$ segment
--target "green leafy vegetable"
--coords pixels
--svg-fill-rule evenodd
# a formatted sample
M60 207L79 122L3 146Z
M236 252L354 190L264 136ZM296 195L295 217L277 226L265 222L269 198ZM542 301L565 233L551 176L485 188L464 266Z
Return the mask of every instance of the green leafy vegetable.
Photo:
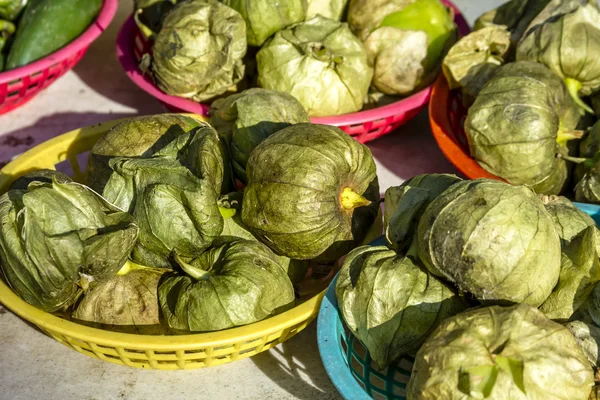
M360 110L371 83L373 72L367 61L367 55L364 45L352 34L347 25L320 16L278 32L268 40L257 54L258 72L258 85L266 89L286 92L297 98L311 116L324 116L344 114Z
M113 158L109 164L114 171L105 187L103 194L105 198L132 214L136 219L140 227L140 236L132 254L133 261L142 265L166 268L170 267L169 257L173 251L184 257L196 257L211 245L213 241L223 231L223 220L217 204L217 194L210 180L203 180L196 177L185 167L175 160L162 157L146 158Z
M367 147L357 142L338 128L324 125L297 124L280 131L266 139L253 152L247 164L248 185L245 190L241 217L250 231L278 254L295 259L311 259L318 258L323 261L334 261L360 243L373 223L378 211L379 190L375 164L370 151Z
M293 97L286 93L256 88L215 101L212 106L212 113L211 122L218 130L221 137L230 144L230 149L234 172L239 179L244 183L246 182L246 165L251 153L257 145L274 133L293 124L310 121L309 117L301 104Z
M214 331L256 322L283 311L294 304L294 290L285 270L279 263L276 256L264 245L256 241L238 240L213 247L195 259L186 261L177 256L178 263L189 276L170 275L159 285L159 298L161 309L170 327L181 330L196 331Z
M483 179L457 182L430 203L419 222L418 235L419 257L433 274L456 284L460 290L472 293L477 299L490 303L524 303L538 306L545 301L558 281L560 270L560 241L550 216L537 196L529 188L512 186L498 181Z
M504 308L497 306L471 310L446 319L427 339L417 354L413 371L407 389L407 398L418 400L449 399L485 399L494 400L517 399L556 399L587 400L594 382L593 372L583 352L578 346L575 338L568 329L545 317L541 312L530 306L522 304Z
M222 0L222 2L240 13L247 25L247 41L250 46L262 46L265 41L274 34L291 25L301 22L305 19L307 10L307 0L279 0L275 1L267 0Z
M4 275L11 288L27 302L47 312L53 312L71 305L90 282L108 279L115 275L124 264L138 238L138 227L130 215L111 204L83 185L71 182L59 182L54 180L52 184L37 182L31 183L26 190L11 190L0 197L0 255Z
M345 259L336 286L336 293L340 310L348 326L367 348L371 357L376 363L382 369L401 355L410 354L418 349L430 332L445 318L456 314L464 310L465 306L455 292L422 268L412 255L402 256L384 246L362 246L350 252Z
M164 20L160 32L156 35L151 58L148 54L142 62L142 69L149 69L159 88L167 94L191 99L197 101L205 101L235 89L235 85L244 77L244 70L243 58L247 52L246 25L242 17L238 12L223 4L216 1L188 0L177 4Z

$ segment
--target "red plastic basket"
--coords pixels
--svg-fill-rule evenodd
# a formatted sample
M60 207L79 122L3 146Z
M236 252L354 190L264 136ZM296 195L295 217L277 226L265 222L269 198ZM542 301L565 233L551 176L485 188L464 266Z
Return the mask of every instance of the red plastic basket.
M442 152L449 161L463 174L470 179L487 178L499 180L503 181L503 179L484 170L470 155L468 144L464 129L464 125L467 114L467 110L463 105L459 90L451 91L443 74L441 74L433 85L429 109L429 115L431 128L435 139Z
M118 7L118 0L104 0L103 5L96 19L85 32L69 44L44 58L19 68L0 73L0 115L20 107L71 69L80 61L89 46L108 26L112 20Z
M429 100L431 92L431 86L420 92L391 104L371 110L330 117L311 118L313 123L337 126L360 142L365 143L382 136L396 129L414 117L422 110ZM167 110L174 112L188 112L207 116L210 109L209 105L195 102L191 100L166 94L160 90L148 76L144 76L140 70L138 65L143 55L151 51L152 43L143 36L131 15L122 26L117 38L117 56L123 68L132 81L142 89L163 103ZM451 1L443 0L445 4L453 9L455 13L455 21L461 36L468 34L471 30L458 8Z

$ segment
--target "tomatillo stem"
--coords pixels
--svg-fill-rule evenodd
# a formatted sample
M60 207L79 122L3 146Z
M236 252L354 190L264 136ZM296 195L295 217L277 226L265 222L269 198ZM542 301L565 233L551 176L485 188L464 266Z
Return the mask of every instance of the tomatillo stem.
M183 271L190 276L196 280L206 280L212 273L191 265L182 260L178 254L175 254L175 258L177 262Z
M156 270L161 270L159 269L145 266L135 263L131 260L127 260L123 266L118 272L117 275L120 276L126 275L131 272L135 270L147 269Z
M227 208L219 206L219 211L221 215L224 219L228 219L234 217L236 213L236 209L231 208Z
M568 141L576 139L581 139L584 135L584 131L576 130L561 130L558 134L556 140L558 144L562 146L565 145Z
M149 28L140 20L139 16L143 13L143 9L138 9L134 14L134 20L139 28L141 32L146 38L147 39L153 38L154 34L154 32Z
M582 87L582 83L574 79L570 78L565 78L564 82L567 88L570 95L580 108L585 111L580 114L584 115L586 111L591 114L594 114L594 111L580 98L579 93Z
M356 192L350 187L346 187L342 192L340 198L340 202L343 208L349 210L364 206L367 206L371 204L371 201L365 198L361 195Z

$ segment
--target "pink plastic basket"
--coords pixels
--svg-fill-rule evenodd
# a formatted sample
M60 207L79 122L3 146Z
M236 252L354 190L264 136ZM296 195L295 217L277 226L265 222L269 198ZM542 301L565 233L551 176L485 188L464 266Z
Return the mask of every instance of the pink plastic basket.
M85 32L69 44L44 58L22 67L0 73L0 114L4 114L21 106L30 100L41 91L47 87L72 68L80 61L90 44L108 27L116 12L118 5L118 0L104 0L102 8L96 19Z
M417 115L424 107L428 103L431 92L431 86L420 92L391 104L371 110L337 116L313 118L312 123L332 125L339 127L360 142L365 143L382 136L396 129ZM143 36L131 16L123 25L117 37L117 56L123 68L132 81L142 89L163 103L167 110L174 112L189 112L207 116L210 109L209 105L195 102L184 98L167 95L156 86L149 76L144 76L141 72L138 65L143 55L151 51L152 43ZM471 30L458 8L451 1L443 0L443 2L454 10L456 23L461 36L468 34Z

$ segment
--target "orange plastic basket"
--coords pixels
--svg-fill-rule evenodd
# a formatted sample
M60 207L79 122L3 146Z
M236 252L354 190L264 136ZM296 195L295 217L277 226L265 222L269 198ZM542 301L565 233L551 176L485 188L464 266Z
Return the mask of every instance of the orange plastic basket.
M458 90L451 91L443 74L441 74L433 85L429 108L429 115L431 128L435 139L442 152L449 161L463 174L470 179L487 178L504 181L503 179L484 170L470 155L468 144L464 129L464 124L468 110L463 106L461 96Z

